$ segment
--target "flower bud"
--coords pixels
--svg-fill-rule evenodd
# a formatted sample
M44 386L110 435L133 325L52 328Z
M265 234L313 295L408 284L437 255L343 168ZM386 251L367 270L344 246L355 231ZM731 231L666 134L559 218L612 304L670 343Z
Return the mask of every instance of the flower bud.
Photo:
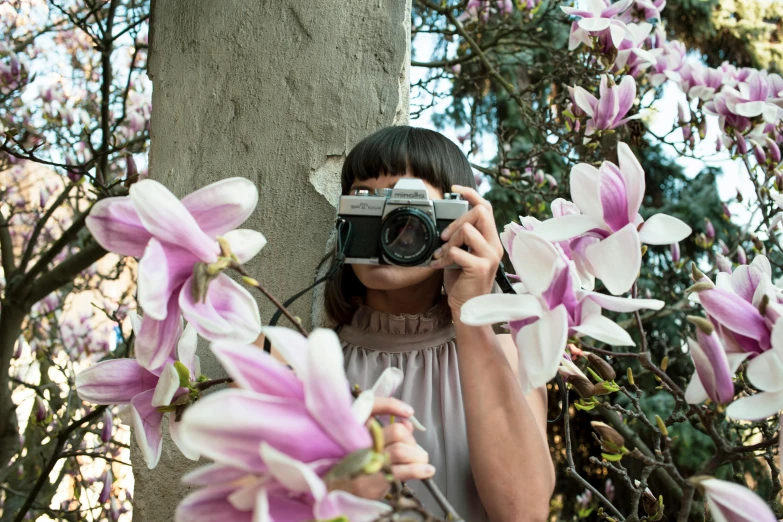
M111 469L107 468L103 475L102 480L103 486L98 500L100 504L104 504L109 500L111 492L113 480Z
M781 160L781 152L779 147L777 143L768 137L765 140L767 148L769 151L769 157L773 163L775 165L779 164Z
M716 266L720 272L724 272L730 274L732 273L732 266L731 261L719 252L716 256Z
M631 386L635 386L635 383L632 368L629 366L626 373L627 375L627 379L629 383Z
M36 410L36 422L43 423L46 419L48 415L48 409L45 401L38 396L37 395L35 400Z
M656 498L652 493L649 488L646 488L642 496L642 502L645 513L648 515L650 521L657 521L661 519L663 515L663 502L662 497Z
M115 497L112 497L110 501L109 513L111 518L112 522L118 522L120 513L120 508L119 503Z
M713 240L714 240L716 233L713 225L709 219L705 217L705 232L708 239Z
M767 160L766 154L761 146L757 144L753 149L755 158L759 165L765 165Z
M549 188L553 190L557 188L558 184L556 180L552 175L546 173L545 177L549 184Z
M624 437L612 427L600 421L591 421L591 425L597 434L601 443L601 449L609 453L620 453L624 447Z
M545 177L543 172L540 170L536 170L533 177L534 183L537 185L542 185L544 182Z
M681 255L680 247L678 242L670 245L670 249L672 258L672 262L676 264L680 261Z
M454 75L459 76L461 71L461 64L458 63L451 66L451 71L452 71Z
M746 265L747 263L747 256L744 250L741 246L737 246L737 258L738 264L742 265Z
M663 420L659 415L656 415L656 422L659 429L664 437L668 437L668 429Z
M722 217L727 220L730 220L731 216L731 214L730 210L728 206L725 202L722 202Z
M577 392L581 398L586 399L595 396L595 388L593 384L588 380L583 378L575 378L577 379L570 380L569 383Z
M743 201L743 196L741 192L740 192L738 188L736 191L736 196L737 202L742 203Z
M110 442L113 432L113 422L112 415L109 409L104 411L103 420L103 425L101 433L101 440L105 443Z
M734 135L737 147L738 154L744 155L748 153L747 143L743 135L735 131Z
M601 378L612 382L616 377L616 372L609 363L594 353L588 353L587 356L589 363L595 370Z

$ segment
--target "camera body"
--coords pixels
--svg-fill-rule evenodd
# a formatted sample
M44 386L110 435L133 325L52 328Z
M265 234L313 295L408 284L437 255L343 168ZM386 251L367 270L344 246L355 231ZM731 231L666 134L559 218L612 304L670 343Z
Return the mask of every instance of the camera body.
M341 195L338 210L338 223L345 221L350 223L350 235L345 239L345 262L351 264L366 264L408 266L427 266L431 260L433 252L444 243L440 238L441 232L453 221L469 211L469 204L456 193L446 193L443 200L429 200L424 181L416 178L401 178L392 189L376 189L373 194L368 190L356 190L353 195ZM455 263L445 268L460 268ZM340 227L342 234L349 227Z

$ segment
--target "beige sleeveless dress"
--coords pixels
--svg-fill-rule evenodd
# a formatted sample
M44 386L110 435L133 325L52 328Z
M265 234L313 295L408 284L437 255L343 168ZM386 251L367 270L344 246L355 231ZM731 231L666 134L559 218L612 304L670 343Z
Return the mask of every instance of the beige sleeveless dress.
M393 366L403 370L404 379L394 396L414 407L416 418L428 429L414 432L416 440L429 454L430 463L436 467L435 482L461 516L467 521L478 522L489 520L478 495L470 467L465 418L459 376L455 332L450 310L445 297L424 314L396 315L378 311L361 304L350 322L337 329L344 350L346 374L351 385L357 384L363 389L369 388L386 368ZM431 512L438 517L443 513L420 481L410 481L408 485Z

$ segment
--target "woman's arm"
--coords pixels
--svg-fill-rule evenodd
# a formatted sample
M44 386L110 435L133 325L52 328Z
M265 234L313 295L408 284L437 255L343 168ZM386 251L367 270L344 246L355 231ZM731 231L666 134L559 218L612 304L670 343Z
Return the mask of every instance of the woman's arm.
M549 515L549 502L554 486L555 476L546 435L546 389L539 388L524 396L511 362L516 360L516 347L510 335L496 336L490 326L473 327L462 324L455 315L460 378L466 418L471 465L479 494L492 522L519 521L544 522Z
M474 207L448 226L440 236L446 243L432 255L436 259L429 265L439 269L456 262L462 270L445 270L444 282L456 329L460 378L462 389L472 470L480 497L493 522L519 521L542 522L548 518L549 502L554 486L554 470L547 445L544 390L537 390L525 397L509 360L516 359L516 349L510 339L497 337L490 326L470 326L460 323L459 316L461 307L468 300L491 292L498 266L504 250L496 229L491 205L472 188L453 186L451 192L458 192ZM470 246L470 251L462 250L463 245Z

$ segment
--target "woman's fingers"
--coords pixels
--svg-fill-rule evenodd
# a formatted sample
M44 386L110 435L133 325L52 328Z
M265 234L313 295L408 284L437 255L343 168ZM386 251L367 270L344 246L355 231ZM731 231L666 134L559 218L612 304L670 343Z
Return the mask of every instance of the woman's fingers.
M428 454L424 449L417 445L408 444L408 443L397 442L386 446L386 450L389 455L391 464L393 465L419 463L428 463Z
M386 447L395 443L407 443L415 446L416 442L412 432L412 427L405 426L404 423L396 422L383 427L384 440Z
M410 464L392 465L392 474L398 479L402 481L431 478L435 473L435 467L429 464L416 463Z
M373 406L371 416L392 415L402 418L410 417L414 412L413 408L406 403L398 399L391 397L376 397Z

